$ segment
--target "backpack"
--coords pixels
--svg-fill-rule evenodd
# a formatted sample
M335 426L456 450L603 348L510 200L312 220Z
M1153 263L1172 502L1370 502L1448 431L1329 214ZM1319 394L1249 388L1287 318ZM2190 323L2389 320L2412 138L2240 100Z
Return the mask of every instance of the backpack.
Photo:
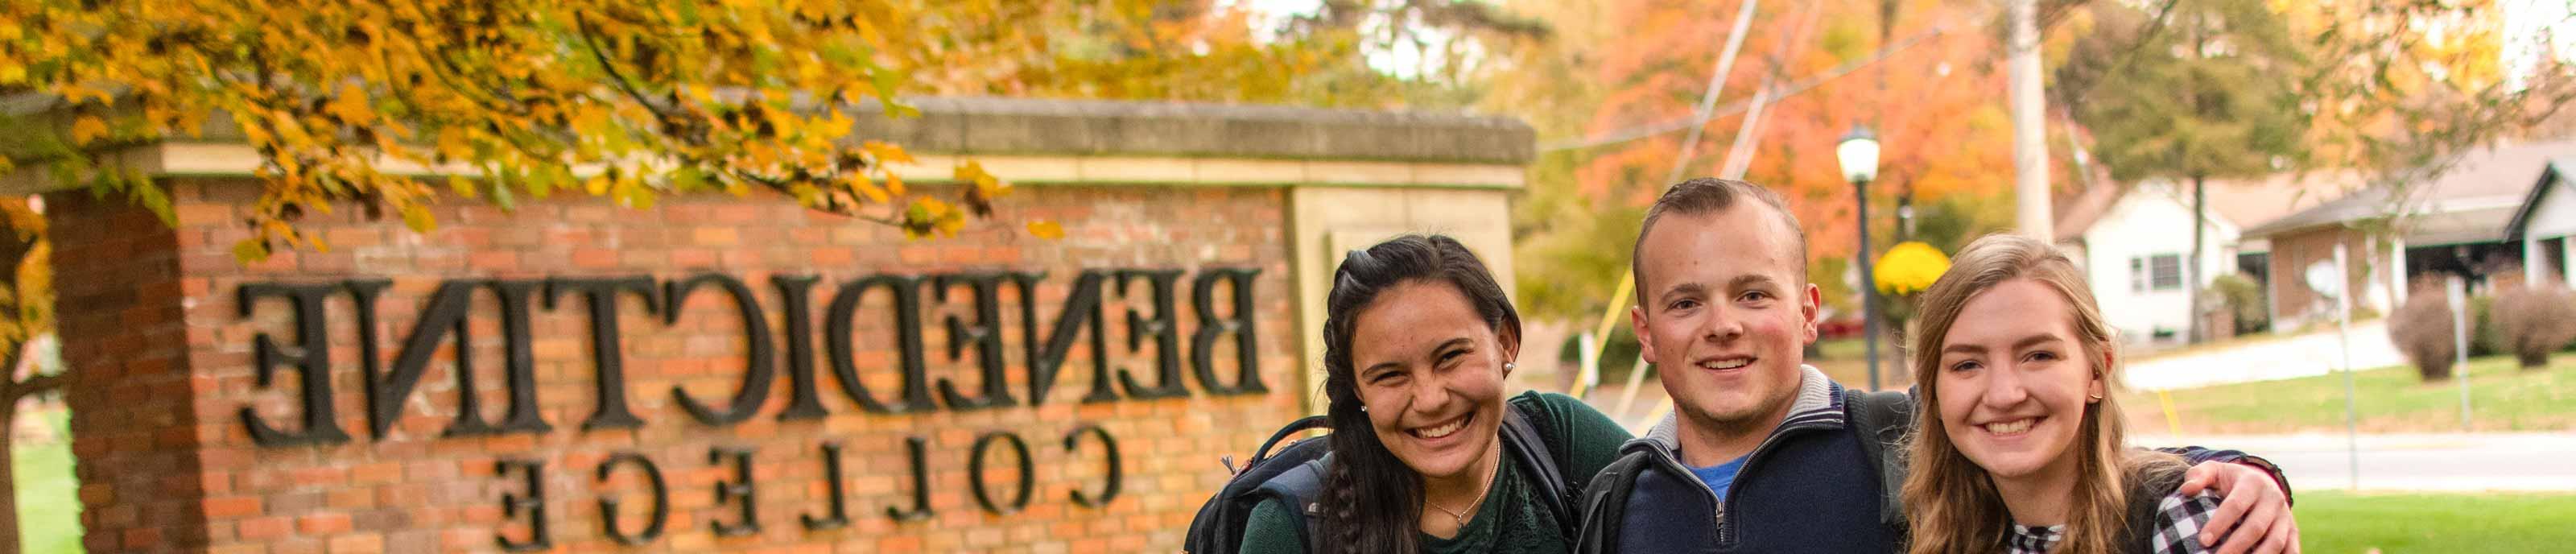
M1255 450L1252 458L1240 468L1233 466L1230 456L1223 462L1233 474L1226 484L1202 506L1192 521L1182 551L1199 554L1233 554L1240 551L1252 511L1262 502L1275 498L1299 510L1305 523L1297 528L1300 541L1309 553L1320 551L1317 529L1323 511L1317 502L1323 495L1324 477L1332 458L1325 436L1296 440L1273 452L1273 447L1287 438L1306 431L1330 428L1324 415L1304 417L1278 430ZM1559 461L1530 420L1536 416L1520 402L1508 401L1501 431L1505 455L1517 460L1524 467L1533 468L1534 487L1551 492L1547 505L1564 527L1559 533L1571 534L1579 514L1571 502L1573 496Z
M1847 421L1860 439L1863 454L1875 464L1882 488L1879 520L1903 538L1907 527L1901 505L1901 487L1905 472L1901 459L1903 442L1916 403L1908 391L1867 392L1845 389ZM1638 476L1654 466L1649 453L1629 452L1608 465L1584 488L1580 504L1584 511L1583 525L1573 536L1574 553L1616 553L1625 509Z

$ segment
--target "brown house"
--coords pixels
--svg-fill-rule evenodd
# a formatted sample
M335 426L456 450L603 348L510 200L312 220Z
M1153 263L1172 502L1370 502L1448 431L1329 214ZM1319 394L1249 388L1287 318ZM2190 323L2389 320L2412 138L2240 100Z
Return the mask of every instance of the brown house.
M2558 234L2536 241L2507 240L2508 228L2552 158L2576 155L2576 140L2500 146L2473 152L2430 181L2405 187L2369 186L2318 205L2254 226L2243 233L2242 240L2268 242L2266 290L2277 329L2331 318L2335 304L2312 290L2300 276L2317 263L2331 264L2338 249L2347 255L2347 301L2355 311L2384 313L2405 300L2409 287L2453 275L2467 279L2473 291L2539 278L2561 279L2566 273L2568 241Z

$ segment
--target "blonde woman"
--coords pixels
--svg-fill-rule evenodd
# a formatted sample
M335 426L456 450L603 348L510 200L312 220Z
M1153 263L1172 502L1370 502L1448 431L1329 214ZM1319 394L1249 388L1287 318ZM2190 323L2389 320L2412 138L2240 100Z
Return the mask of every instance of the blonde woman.
M2114 340L2080 271L2051 245L2019 235L1994 235L1974 241L1921 297L1914 369L1924 409L1916 411L1917 431L1909 447L1910 472L1902 487L1914 554L1982 552L2113 554L2211 551L2200 538L2220 503L2212 492L2184 486L2185 461L2171 454L2126 447L2116 396ZM2297 551L2295 529L2262 548Z

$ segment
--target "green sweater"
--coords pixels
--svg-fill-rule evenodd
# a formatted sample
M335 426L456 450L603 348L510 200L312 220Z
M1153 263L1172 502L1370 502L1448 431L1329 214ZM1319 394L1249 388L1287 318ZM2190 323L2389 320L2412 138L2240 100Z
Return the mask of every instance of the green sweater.
M1570 551L1567 537L1559 536L1557 518L1543 503L1526 468L1507 456L1477 513L1455 537L1442 538L1423 533L1418 537L1425 553L1559 554ZM1538 417L1533 422L1550 451L1561 458L1565 481L1578 488L1618 457L1619 447L1633 436L1602 413L1567 395L1529 391L1508 400ZM1241 554L1302 554L1306 547L1298 540L1298 527L1307 524L1302 514L1274 499L1256 506L1248 522Z

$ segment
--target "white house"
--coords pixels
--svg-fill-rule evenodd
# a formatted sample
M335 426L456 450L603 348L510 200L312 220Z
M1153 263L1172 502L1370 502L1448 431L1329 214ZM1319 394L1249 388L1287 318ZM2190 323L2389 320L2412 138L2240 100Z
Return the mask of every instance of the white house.
M2106 201L2098 197L2089 204L2079 199L2058 227L2058 243L2084 268L2106 320L2117 329L2125 343L2164 343L2185 341L2190 323L2186 260L2193 250L2192 211L2188 189L2163 180L2150 180L2133 186ZM2205 222L2201 283L2237 271L2235 243L2241 228L2213 208ZM2213 206L2222 200L2219 194L2210 194Z
M2564 281L2565 276L2576 275L2576 255L2568 255L2576 249L2576 223L2576 155L2551 159L2508 223L2503 241L2521 248L2525 282Z

